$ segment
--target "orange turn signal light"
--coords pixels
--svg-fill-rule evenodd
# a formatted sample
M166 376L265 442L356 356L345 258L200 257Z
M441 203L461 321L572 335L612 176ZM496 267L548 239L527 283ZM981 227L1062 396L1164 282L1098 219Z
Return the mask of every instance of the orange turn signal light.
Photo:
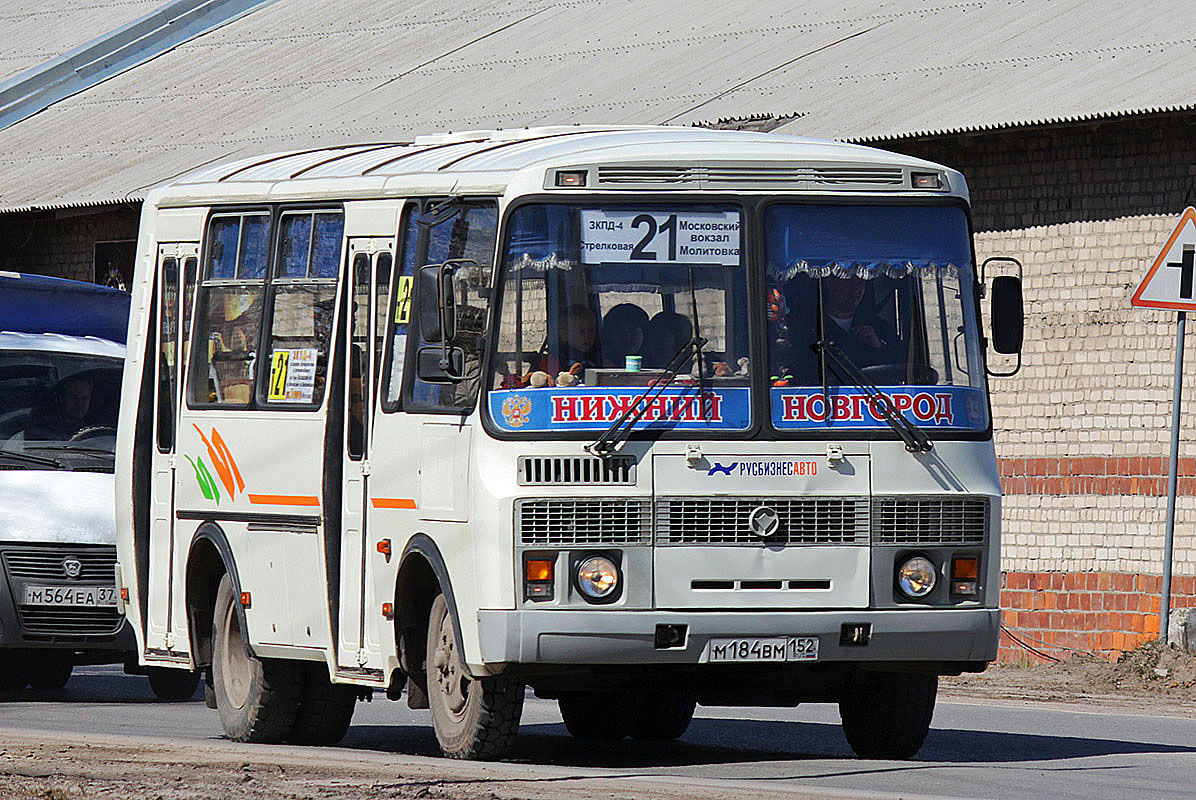
M127 603L129 600L129 595L128 588L122 587L120 591L121 600Z
M376 544L376 551L382 554L389 558L391 555L391 539L382 539Z
M952 580L974 580L978 579L978 558L974 557L955 557L952 561Z
M243 608L251 608L251 596L250 592L240 592L240 603Z
M382 607L382 615L387 619L393 619L393 605L390 603L383 603L381 609Z
M554 574L554 560L548 559L528 559L525 563L525 577L528 582L540 582L553 580Z

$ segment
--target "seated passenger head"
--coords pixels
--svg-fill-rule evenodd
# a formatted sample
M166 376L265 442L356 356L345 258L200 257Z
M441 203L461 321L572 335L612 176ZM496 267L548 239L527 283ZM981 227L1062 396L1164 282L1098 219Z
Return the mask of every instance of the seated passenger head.
M596 325L593 311L588 306L581 304L573 304L568 307L566 311L563 340L574 353L587 353L593 348L596 337Z
M853 316L863 300L867 284L863 278L853 276L846 278L829 278L824 281L824 300L826 312L832 316L840 318L848 318Z
M630 303L622 303L613 307L604 315L601 331L601 338L604 357L614 366L622 367L627 354L641 354L649 321L647 313L637 305Z
M662 311L653 316L647 328L645 344L646 355L650 366L663 367L681 349L682 345L692 339L692 324L688 318L676 312Z

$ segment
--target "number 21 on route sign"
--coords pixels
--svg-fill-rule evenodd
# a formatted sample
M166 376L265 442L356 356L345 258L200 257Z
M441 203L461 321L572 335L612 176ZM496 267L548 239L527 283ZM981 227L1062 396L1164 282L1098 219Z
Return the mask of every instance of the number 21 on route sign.
M1178 223L1139 285L1131 300L1132 305L1139 307L1169 309L1180 311L1196 311L1196 208L1188 207L1183 213Z

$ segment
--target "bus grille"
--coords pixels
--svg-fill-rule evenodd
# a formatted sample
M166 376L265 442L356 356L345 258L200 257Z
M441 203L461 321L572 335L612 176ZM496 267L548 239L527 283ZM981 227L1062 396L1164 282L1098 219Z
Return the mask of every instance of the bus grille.
M24 582L31 581L53 585L68 583L63 566L64 558L74 557L81 563L80 575L69 583L112 585L115 578L116 548L112 545L37 544L33 545L6 545L0 552L8 579L11 595L16 603L19 621L25 633L39 635L112 635L121 627L123 617L115 607L64 607L30 606L21 604Z
M30 545L26 546L7 546L2 551L4 563L10 578L15 578L61 582L67 578L62 566L65 558L73 556L79 560L82 566L79 575L74 580L84 583L111 583L114 579L114 569L117 557L115 545Z
M525 545L623 544L650 544L651 512L649 501L636 499L590 499L533 499L517 500L515 504L515 523L521 543Z
M656 505L656 544L663 545L865 545L869 542L868 502L866 498L685 498L660 499ZM748 523L750 512L764 505L778 513L780 524L775 534L763 539L752 532Z
M636 467L634 459L619 457L602 458L591 456L551 456L547 457L523 456L518 459L517 474L519 485L634 485L636 481Z
M988 519L988 501L984 498L939 498L879 497L872 500L873 542L883 544L920 545L935 544L980 544L985 541Z

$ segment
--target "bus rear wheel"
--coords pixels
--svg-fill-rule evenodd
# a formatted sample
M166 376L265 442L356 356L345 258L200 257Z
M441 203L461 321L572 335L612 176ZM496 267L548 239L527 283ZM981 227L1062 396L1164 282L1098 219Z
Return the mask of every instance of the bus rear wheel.
M303 745L334 745L342 739L347 731L353 715L359 689L353 685L335 684L329 680L327 667L321 662L306 663L302 694L295 724L288 738L289 743Z
M871 759L910 759L917 753L929 732L937 694L937 675L885 673L860 671L856 674L844 689L839 701L839 708L843 731L850 746L858 757Z
M256 658L250 654L246 634L241 625L237 599L227 574L221 580L217 591L213 624L214 639L212 657L213 683L217 709L225 732L229 738L239 742L273 743L284 741L294 728L302 687L302 674L299 663Z
M649 741L669 741L682 737L692 720L697 701L691 693L667 690L646 692L637 706L630 733L634 739Z
M637 720L633 705L627 697L612 693L590 692L570 692L559 695L558 706L566 729L575 739L618 740L630 734Z
M466 674L451 615L443 594L439 594L433 602L429 618L425 668L427 675L428 698L434 732L444 755L454 758L490 760L502 757L510 750L516 735L523 706L524 688L522 682L503 677L471 678Z

